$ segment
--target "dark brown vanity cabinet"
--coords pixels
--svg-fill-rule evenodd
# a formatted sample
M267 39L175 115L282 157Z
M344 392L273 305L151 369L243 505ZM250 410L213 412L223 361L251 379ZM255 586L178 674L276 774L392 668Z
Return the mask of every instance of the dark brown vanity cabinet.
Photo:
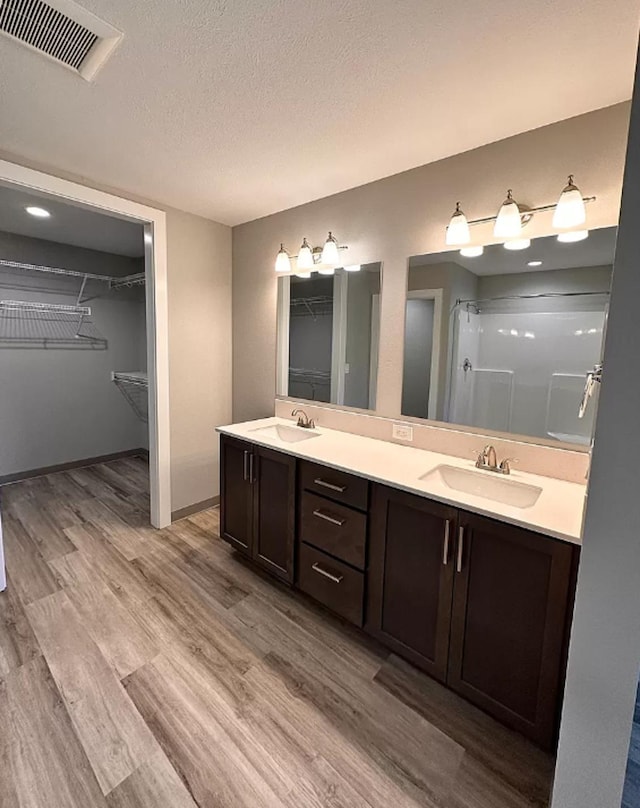
M559 698L561 694L569 619L573 603L574 577L578 549L570 544L490 519L461 512L458 524L457 549L460 561L455 573L448 673L449 686L499 719L545 746L550 746L555 736Z
M254 560L274 575L288 582L293 582L294 568L296 460L292 456L222 435L220 452L221 460L221 537L241 552Z
M374 487L371 523L367 628L400 654L498 718L544 746L553 745L564 666L568 620L573 600L573 586L577 547L497 521L470 514L381 486Z
M374 486L371 518L367 629L392 648L441 681L446 681L452 602L454 533L457 514L456 510L413 495L380 486Z

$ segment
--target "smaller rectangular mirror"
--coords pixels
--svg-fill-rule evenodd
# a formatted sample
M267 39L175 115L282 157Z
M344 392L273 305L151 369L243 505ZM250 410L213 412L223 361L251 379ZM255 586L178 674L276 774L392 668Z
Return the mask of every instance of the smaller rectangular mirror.
M338 269L331 275L314 273L308 278L286 276L278 278L278 324L277 395L362 409L374 409L377 378L381 280L381 263L373 263Z
M467 257L458 251L411 257L409 269L404 348L402 414L490 431L587 447L592 437L596 399L589 396L600 386L589 382L601 362L617 227L592 230L583 241L561 242L556 235L532 240L523 250L506 249L503 244L487 246L481 254Z

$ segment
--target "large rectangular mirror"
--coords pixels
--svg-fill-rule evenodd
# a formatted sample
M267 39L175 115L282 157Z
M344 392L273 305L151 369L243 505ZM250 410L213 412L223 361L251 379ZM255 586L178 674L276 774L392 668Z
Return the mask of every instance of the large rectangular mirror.
M617 228L592 230L582 241L566 242L552 236L532 240L524 249L512 250L500 245L486 246L481 254L465 255L458 251L418 256L410 258L406 312L402 414L552 442L588 446L592 437L595 403L590 394L597 391L598 367L601 360Z
M314 273L308 278L285 276L278 279L278 328L277 395L362 409L374 409L377 377L381 276L381 263L374 263L336 269L332 275Z

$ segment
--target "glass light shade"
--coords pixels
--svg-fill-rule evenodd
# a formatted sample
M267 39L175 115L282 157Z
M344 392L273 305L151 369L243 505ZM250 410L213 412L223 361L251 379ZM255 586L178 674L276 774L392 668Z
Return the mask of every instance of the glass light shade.
M297 257L297 270L306 271L313 269L314 265L312 249L308 243L306 238L304 238Z
M470 247L465 247L460 250L460 255L464 257L477 257L481 256L484 252L484 246L472 246Z
M335 271L334 267L323 266L319 266L318 265L317 270L320 275L331 276L329 275L334 275Z
M553 221L553 228L562 229L576 227L586 222L586 212L584 200L580 191L573 182L573 176L569 174L569 180L567 185L563 190L554 212Z
M291 271L291 263L289 254L284 247L282 243L276 258L275 267L275 271L278 273L287 273Z
M506 250L517 251L526 249L530 247L531 243L530 239L517 239L505 242L503 246Z
M457 246L467 244L471 241L469 226L466 216L460 208L460 203L458 202L446 232L446 244L449 246Z
M527 266L532 267L538 267L542 265L544 263L540 260L533 260L528 262Z
M296 272L296 277L303 279L310 279L312 273L310 272L298 272L297 274Z
M581 230L579 231L573 231L562 233L557 236L557 240L562 243L573 243L581 241L587 239L589 235L589 230Z
M321 260L322 263L330 266L336 266L340 261L337 241L330 231L329 232L328 237L325 243L322 251Z
M522 228L521 214L518 206L512 196L512 191L508 190L507 196L498 213L494 227L494 235L498 238L515 238L520 235Z
M343 269L347 272L357 272L361 270L361 265L359 264L356 264L352 265L344 266Z

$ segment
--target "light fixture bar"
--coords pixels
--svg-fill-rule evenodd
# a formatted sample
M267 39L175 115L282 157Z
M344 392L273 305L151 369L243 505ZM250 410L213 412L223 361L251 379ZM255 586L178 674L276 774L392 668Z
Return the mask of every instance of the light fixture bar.
M322 251L322 247L312 247L312 252L314 259L316 255L321 255ZM349 249L347 245L338 245L338 250L347 250ZM298 255L296 254L292 254L290 259L297 259Z
M521 211L521 215L524 217L528 217L536 213L540 213L550 211L556 208L557 203L556 203L530 208ZM470 226L490 223L496 221L497 215L486 217L467 221ZM583 201L585 204L593 202L596 200L597 196L591 196L589 197L583 197Z

